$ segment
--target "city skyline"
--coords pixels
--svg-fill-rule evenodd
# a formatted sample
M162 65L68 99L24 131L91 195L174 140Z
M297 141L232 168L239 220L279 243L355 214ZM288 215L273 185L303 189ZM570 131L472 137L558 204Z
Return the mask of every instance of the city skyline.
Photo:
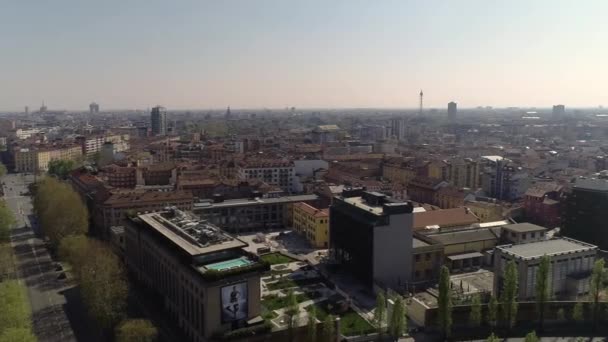
M0 87L0 111L23 111L24 105L35 109L44 99L50 109L87 110L89 102L96 101L105 109L124 108L151 108L158 103L170 109L218 108L286 108L417 108L419 90L423 88L425 108L445 108L448 102L455 101L461 109L480 106L509 107L547 107L560 103L572 107L598 107L605 97L601 80L608 78L608 69L602 66L608 52L601 38L608 25L601 16L608 8L608 4L600 1L573 3L565 1L517 1L489 6L480 0L463 3L392 1L378 3L350 1L290 3L279 1L235 1L218 3L187 1L169 5L157 1L86 3L65 0L51 3L12 3L0 13L0 39L4 51L0 71L4 81Z

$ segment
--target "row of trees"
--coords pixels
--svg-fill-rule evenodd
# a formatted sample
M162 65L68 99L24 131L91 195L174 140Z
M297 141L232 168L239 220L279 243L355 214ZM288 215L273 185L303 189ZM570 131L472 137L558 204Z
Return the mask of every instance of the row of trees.
M35 342L36 338L32 331L31 316L31 312L25 287L16 280L5 280L0 283L0 341L6 341Z
M510 261L505 267L503 282L499 298L492 296L487 304L487 323L494 329L500 320L509 333L517 321L518 303L518 276L517 267L514 261ZM551 273L551 259L546 255L541 258L536 276L535 290L536 308L536 316L538 320L538 327L542 331L544 326L547 304L551 299L552 293L550 277ZM445 337L450 337L452 324L452 289L448 267L443 266L440 273L438 303L438 320L439 328ZM591 315L594 330L599 322L601 313L600 306L600 297L604 289L604 284L607 279L604 260L599 258L594 265L590 281ZM479 327L483 322L481 297L477 294L472 297L469 321L470 327ZM573 320L581 323L584 319L584 305L580 302L573 307L571 315ZM557 319L566 320L564 309L559 309L556 313Z
M392 309L388 318L387 301L386 295L381 291L377 294L376 301L376 308L374 314L374 326L375 324L380 340L386 330L388 334L392 339L397 340L405 334L407 327L406 311L405 302L402 297L397 295L392 300Z
M82 235L87 233L88 229L88 212L79 195L73 190L69 184L64 183L53 177L48 177L37 183L37 187L33 202L34 211L38 218L40 226L54 247L58 247L62 239L72 235Z
M79 282L82 299L90 316L106 331L116 330L116 337L118 341L153 341L157 334L156 328L148 321L142 320L125 320L128 295L128 284L124 267L121 261L105 243L85 236L88 230L88 212L80 197L68 184L64 183L53 177L48 177L38 183L33 203L34 209L38 217L41 228L52 244L58 251L60 259L71 266L71 272Z

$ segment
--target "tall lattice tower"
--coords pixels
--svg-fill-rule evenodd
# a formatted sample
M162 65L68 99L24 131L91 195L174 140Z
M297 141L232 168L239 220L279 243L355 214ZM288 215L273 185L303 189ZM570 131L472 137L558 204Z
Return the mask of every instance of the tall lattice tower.
M423 92L424 91L420 90L419 97L419 115L422 115L423 113Z

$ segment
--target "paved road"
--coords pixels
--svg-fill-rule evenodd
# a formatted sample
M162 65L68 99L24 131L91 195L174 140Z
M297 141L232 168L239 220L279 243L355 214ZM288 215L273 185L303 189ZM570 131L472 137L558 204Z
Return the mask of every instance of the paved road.
M16 255L19 278L26 284L32 310L34 332L40 342L69 341L101 341L100 337L89 326L84 309L81 303L77 288L64 280L57 279L60 272L56 270L56 266L44 244L35 219L32 214L32 206L31 199L23 194L27 192L27 185L33 182L33 176L27 176L20 174L11 174L3 177L4 198L15 215L16 223L11 235L11 241Z

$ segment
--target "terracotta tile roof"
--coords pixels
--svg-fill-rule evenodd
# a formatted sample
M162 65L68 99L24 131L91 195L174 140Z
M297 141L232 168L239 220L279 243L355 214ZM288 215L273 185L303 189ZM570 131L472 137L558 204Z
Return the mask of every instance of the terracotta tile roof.
M463 207L459 208L436 210L414 213L414 230L419 230L431 226L447 227L464 226L479 222L479 219L469 210Z
M137 192L116 192L111 194L109 198L103 204L109 205L136 204L136 202L160 202L169 201L186 200L192 201L194 196L189 192L183 191L179 191L163 192L159 191Z
M306 203L302 202L299 202L294 204L294 208L298 208L302 210L308 214L313 216L317 218L324 217L329 217L329 210L327 209L318 209Z

